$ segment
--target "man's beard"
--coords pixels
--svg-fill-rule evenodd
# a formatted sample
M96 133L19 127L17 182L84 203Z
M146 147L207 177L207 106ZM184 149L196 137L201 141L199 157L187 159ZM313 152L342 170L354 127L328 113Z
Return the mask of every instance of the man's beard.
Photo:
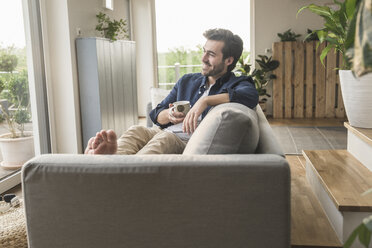
M209 76L215 76L219 74L224 71L224 64L222 61L220 64L216 65L215 66L212 70L205 72L204 73L203 68L201 74L208 77ZM207 68L210 68L210 64L205 64L209 67Z

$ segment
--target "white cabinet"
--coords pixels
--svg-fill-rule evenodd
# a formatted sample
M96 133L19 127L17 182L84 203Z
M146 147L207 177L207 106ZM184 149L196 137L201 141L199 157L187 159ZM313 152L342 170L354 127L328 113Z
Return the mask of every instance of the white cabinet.
M76 41L79 82L80 102L82 124L83 144L85 147L89 139L102 129L113 129L119 136L132 125L138 124L137 92L135 58L135 42L131 41L118 41L112 42L103 38L78 38Z

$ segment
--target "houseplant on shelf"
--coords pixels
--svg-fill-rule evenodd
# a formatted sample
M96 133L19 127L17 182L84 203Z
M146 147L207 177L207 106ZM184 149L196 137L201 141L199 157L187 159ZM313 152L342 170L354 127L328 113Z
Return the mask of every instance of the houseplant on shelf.
M353 64L358 68L354 55L354 48L355 32L357 20L357 14L362 0L346 0L342 3L335 0L334 2L338 9L333 9L327 6L321 6L312 4L302 7L297 13L307 9L318 15L324 19L324 28L315 31L319 39L319 43L327 42L327 45L321 53L320 58L323 64L328 53L334 50L340 53L342 60L342 64L338 67L342 94L346 113L351 126L363 128L372 128L372 115L368 114L372 111L372 74L356 78L351 70Z
M288 30L283 33L277 33L278 37L279 37L281 42L292 41L297 41L297 38L301 36L300 34L296 34L296 33L291 31L291 29Z
M103 37L110 39L111 41L115 41L119 38L127 39L129 37L127 33L127 24L126 20L121 19L118 21L114 19L112 21L111 18L105 14L101 12L100 12L96 15L98 22L96 26L96 30L101 32L105 36Z
M27 72L25 71L18 74L11 74L4 83L4 87L1 87L1 95L9 100L12 105L8 109L4 106L0 105L1 114L0 114L7 126L9 133L1 134L0 137L0 148L2 153L3 161L1 162L1 166L6 169L13 169L21 167L26 161L34 156L34 145L32 132L28 131L25 131L25 123L30 122L29 100L28 89Z
M239 59L239 66L236 71L238 75L251 76L254 82L259 95L259 103L264 112L266 111L266 107L267 97L272 97L267 92L266 88L269 82L270 82L277 77L272 73L279 65L279 61L275 60L272 60L272 57L268 57L264 55L258 55L259 59L256 59L257 67L252 70L250 65L247 60L248 58L244 59L243 56Z

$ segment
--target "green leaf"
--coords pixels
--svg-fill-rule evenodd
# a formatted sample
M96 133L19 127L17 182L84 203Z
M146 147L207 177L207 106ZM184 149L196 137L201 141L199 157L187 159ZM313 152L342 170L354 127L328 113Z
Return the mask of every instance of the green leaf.
M355 12L356 4L357 0L345 0L345 7L347 16L349 19L353 16Z
M239 60L239 63L243 65L244 64L244 60L242 55Z
M372 188L369 189L363 193L362 192L362 196L364 196L368 194L372 193Z
M359 231L359 239L360 243L364 245L367 248L368 248L370 241L371 237L371 233L368 229L363 223L361 226L361 229Z
M337 38L330 37L326 37L325 40L326 41L331 44L332 44L336 47L337 46L339 46L339 42Z
M350 248L350 247L354 242L359 233L359 231L362 227L363 224L361 224L355 229L354 230L348 238L346 242L344 244L344 248Z
M308 8L310 7L308 6L305 6L301 7L298 11L296 15L296 19L297 18L299 13Z
M372 215L368 217L363 219L363 222L367 229L371 232L372 230Z
M305 9L309 9L312 12L320 16L325 17L329 17L331 16L331 12L329 7L325 6L319 6L314 4L310 4L310 5L305 6L301 8L298 12L298 13Z
M330 50L333 46L332 44L328 45L323 49L323 51L321 53L320 58L321 62L323 65L324 67L324 60Z
M356 27L357 15L353 15L351 20L350 23L349 28L346 35L345 44L345 50L349 49L349 48L353 47L355 38L355 31ZM352 1L357 1L355 0L347 0L347 2Z
M323 30L320 30L316 31L316 32L320 42L321 43L324 41L328 34L329 33Z
M272 71L279 67L279 61L275 60L268 62L268 68Z

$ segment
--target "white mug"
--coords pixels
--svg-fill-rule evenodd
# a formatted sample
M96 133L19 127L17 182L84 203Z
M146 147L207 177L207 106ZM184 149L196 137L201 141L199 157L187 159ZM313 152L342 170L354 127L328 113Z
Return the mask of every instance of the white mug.
M185 114L183 115L186 115L190 109L190 102L188 101L178 101L173 103L172 111L177 112L181 112Z

